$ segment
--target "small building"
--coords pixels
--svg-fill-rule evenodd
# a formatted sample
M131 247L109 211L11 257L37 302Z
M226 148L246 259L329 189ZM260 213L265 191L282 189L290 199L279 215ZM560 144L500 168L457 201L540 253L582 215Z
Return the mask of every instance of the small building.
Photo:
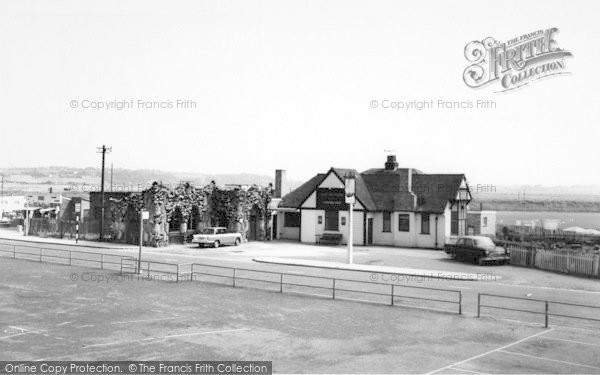
M467 235L482 235L487 236L493 238L496 236L496 211L491 211L480 210L476 211L468 211L467 216Z
M12 196L2 195L0 198L0 221L4 218L11 218L16 216L18 212L25 210L25 206L26 200L24 196Z
M318 174L282 198L277 207L276 232L277 238L298 240L304 243L316 243L326 233L342 235L342 243L347 243L348 227L348 206L345 202L345 187L344 176L351 171L356 177L356 202L354 206L353 236L355 245L382 245L404 247L431 248L442 248L451 235L466 235L466 218L467 206L472 198L464 174L426 174L414 168L399 168L394 155L389 155L383 168L375 168L359 173L353 169L331 168L325 173Z

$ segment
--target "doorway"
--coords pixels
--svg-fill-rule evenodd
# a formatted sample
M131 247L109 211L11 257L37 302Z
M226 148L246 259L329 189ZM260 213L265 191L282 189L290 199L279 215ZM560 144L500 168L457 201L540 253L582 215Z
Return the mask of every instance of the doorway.
M373 218L368 218L367 221L367 245L372 245L373 243Z

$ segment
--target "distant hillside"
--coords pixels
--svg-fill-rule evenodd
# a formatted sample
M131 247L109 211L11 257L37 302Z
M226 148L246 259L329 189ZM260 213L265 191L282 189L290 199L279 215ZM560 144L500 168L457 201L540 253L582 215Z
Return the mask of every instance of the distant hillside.
M99 188L101 179L101 168L82 168L60 167L19 168L11 168L1 169L0 173L4 176L4 192L14 194L24 192L47 192L51 187L53 192L80 191L84 185L86 190ZM112 172L112 184L115 190L137 190L137 186L145 186L155 181L170 185L176 184L182 181L186 181L198 186L203 186L214 180L220 186L231 184L250 185L250 184L267 185L274 182L274 176L245 173L237 174L212 174L173 172L145 169L133 170L129 169L115 168ZM111 171L108 167L105 172L105 186L110 186L111 180ZM288 188L294 188L300 185L302 181L288 181Z
M532 200L498 199L479 199L475 198L468 206L472 209L479 209L480 205L484 210L503 211L535 211L574 212L596 212L600 213L600 201L566 200L544 199Z

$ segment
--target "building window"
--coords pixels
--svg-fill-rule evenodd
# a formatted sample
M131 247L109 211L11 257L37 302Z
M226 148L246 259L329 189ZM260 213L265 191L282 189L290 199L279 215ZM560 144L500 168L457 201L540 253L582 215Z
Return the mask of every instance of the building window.
M284 227L300 227L301 218L300 213L294 212L286 212L284 216Z
M410 215L408 214L399 214L398 219L398 229L399 231L408 232L410 231Z
M430 234L430 217L428 213L422 213L421 216L421 233L424 234Z
M341 217L341 225L344 226L346 225L346 217Z
M487 227L487 219L488 219L487 217L483 217L483 227Z
M385 232L391 232L391 213L389 212L383 212L383 227L382 231Z
M328 231L338 231L339 229L339 211L335 210L326 210L325 213L325 230Z
M323 224L323 216L319 215L318 218L318 223L319 225Z

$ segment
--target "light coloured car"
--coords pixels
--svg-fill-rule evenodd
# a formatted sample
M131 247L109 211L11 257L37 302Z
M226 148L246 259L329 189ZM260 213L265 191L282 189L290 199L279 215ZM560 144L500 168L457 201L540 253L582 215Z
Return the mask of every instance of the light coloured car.
M217 248L222 245L233 245L237 246L243 241L241 233L232 233L227 231L227 228L223 227L208 227L203 229L202 229L200 233L193 235L192 243L197 243L199 247L211 246Z

